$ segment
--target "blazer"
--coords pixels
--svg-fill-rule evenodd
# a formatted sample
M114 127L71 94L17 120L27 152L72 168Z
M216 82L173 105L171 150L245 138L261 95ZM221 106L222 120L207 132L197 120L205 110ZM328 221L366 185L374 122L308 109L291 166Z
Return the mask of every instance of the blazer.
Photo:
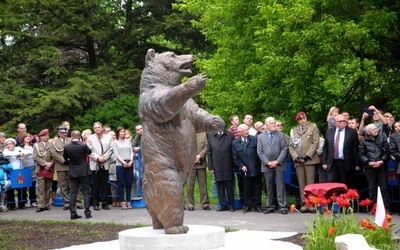
M288 146L287 141L285 135L281 132L275 130L272 142L269 141L269 135L267 131L258 136L257 151L259 157L261 161L261 172L282 171L286 171L286 162L288 151ZM279 165L274 169L269 168L266 164L270 161L278 161Z
M69 171L69 169L68 165L65 161L63 156L64 146L70 143L71 142L71 138L67 137L66 139L66 143L64 144L60 138L55 139L52 143L52 146L50 151L53 158L55 162L55 171Z
M359 165L358 152L359 142L358 135L356 130L348 127L344 127L344 133L345 133L343 145L343 157L345 168L347 172L355 171L355 167ZM336 127L327 130L325 137L322 155L322 165L327 164L327 171L330 171L334 158L334 146Z
M207 134L204 132L196 134L197 144L197 154L200 155L200 164L196 163L194 165L193 169L205 169L207 165L206 157L207 155L207 143L208 139L207 138Z
M70 178L74 178L83 177L91 175L91 171L89 166L87 162L86 155L91 155L92 151L87 145L87 144L77 141L72 141L72 142L64 147L64 152L63 156L66 162L68 163L69 167L69 172Z
M246 176L248 177L259 176L261 173L261 167L260 160L257 153L257 137L249 135L247 138L248 141L246 146L243 144L241 136L234 140L232 146L232 152L233 160L236 166L239 172L243 166L247 166L247 172Z
M113 151L111 145L112 141L112 137L110 135L104 134L102 135L101 140L101 144L97 134L93 134L88 137L87 146L93 151L90 155L90 169L93 171L99 170L97 168L97 159L101 156L105 157L106 161L103 163L106 170L109 170L110 164L110 160L113 153Z

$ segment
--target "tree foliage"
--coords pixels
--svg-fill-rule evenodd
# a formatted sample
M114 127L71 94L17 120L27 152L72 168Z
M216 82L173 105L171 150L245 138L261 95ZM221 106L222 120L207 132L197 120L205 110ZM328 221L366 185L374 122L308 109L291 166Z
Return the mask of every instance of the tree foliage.
M294 115L301 110L308 112L311 120L319 123L320 127L326 128L325 118L330 106L337 106L357 116L361 116L361 105L374 104L378 107L398 114L399 104L395 96L399 94L397 85L399 68L400 28L399 16L400 4L395 1L362 1L294 0L261 0L257 1L221 0L208 1L192 0L182 0L181 9L201 17L193 24L202 31L207 38L218 46L217 53L197 64L211 77L206 90L202 94L202 98L213 112L221 114L226 118L235 113L242 115L252 112L259 120L269 116L274 116L294 125ZM365 86L365 102L362 98L361 86Z
M113 122L123 122L128 128L138 123L137 110L130 110L110 104L117 103L132 106L125 102L115 102L114 98L123 97L130 101L137 101L141 71L144 65L144 57L147 50L153 48L159 52L171 50L181 53L188 53L194 46L198 52L208 48L208 44L201 33L190 27L191 14L181 13L171 7L174 1L156 0L137 1L129 0L72 0L68 1L52 0L4 0L0 7L0 106L4 112L0 112L0 122L1 130L10 133L15 133L15 126L20 122L27 123L30 132L36 133L45 127L57 127L62 120L69 120L74 127L84 127L96 120L104 119L103 123L117 125ZM106 116L102 107L112 108ZM99 113L98 119L90 115ZM132 124L125 124L128 119Z

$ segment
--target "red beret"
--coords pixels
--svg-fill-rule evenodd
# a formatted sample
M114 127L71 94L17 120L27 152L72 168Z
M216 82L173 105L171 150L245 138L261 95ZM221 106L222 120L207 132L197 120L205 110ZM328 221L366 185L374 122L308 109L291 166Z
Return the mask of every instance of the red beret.
M298 120L302 118L306 117L306 116L305 112L301 111L302 112L297 113L297 116L296 114L295 120Z
M41 136L45 136L43 135L49 134L49 130L48 129L44 129L40 131L38 135Z

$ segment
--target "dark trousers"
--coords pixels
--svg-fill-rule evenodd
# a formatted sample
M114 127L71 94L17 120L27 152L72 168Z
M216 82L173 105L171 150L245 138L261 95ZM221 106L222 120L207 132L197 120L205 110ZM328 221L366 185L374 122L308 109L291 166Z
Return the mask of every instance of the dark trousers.
M76 209L76 199L78 194L79 186L84 199L84 206L85 210L84 212L86 216L90 215L91 214L90 207L90 176L83 176L85 177L70 178L70 210L71 216L73 216L77 214Z
M244 182L243 183L244 174L241 172L239 172L237 173L236 174L237 183L238 187L239 195L241 203L241 205L245 204L245 201L244 196L245 198ZM234 186L233 188L235 188Z
M371 168L365 169L369 190L369 198L375 202L376 204L377 200L377 186L379 186L380 187L383 200L384 204L386 208L390 208L390 198L388 189L387 184L387 179L386 166L382 166L384 167L376 168Z
M244 200L244 205L255 208L255 207L260 206L261 206L261 200L262 186L261 175L257 176L249 177L245 177L245 175L243 175L243 181L244 195L245 193Z
M126 168L122 166L116 166L117 179L118 185L117 190L118 188L119 202L123 202L125 201L130 202L131 200L131 192L133 181L133 169L132 167ZM124 199L126 196L125 200ZM125 196L124 195L125 192Z
M346 172L345 167L344 160L336 160L334 159L332 163L332 165L330 171L327 172L327 182L339 182L345 184L346 184Z
M25 207L25 203L27 202L26 188L17 188L13 189L8 189L6 193L7 195L7 201L8 205L10 208L14 208L15 206L14 190L16 190L18 194L18 207L21 208Z
M108 179L109 171L107 170L98 170L96 171L92 171L93 183L93 205L99 205L99 201L102 201L102 205L106 205L108 204L107 197L108 183ZM101 196L101 200L100 199L100 194Z
M234 208L234 200L233 189L234 185L232 180L229 180L225 181L216 181L218 196L219 201L222 208L228 208L227 199L229 203L229 205L232 207L230 208Z

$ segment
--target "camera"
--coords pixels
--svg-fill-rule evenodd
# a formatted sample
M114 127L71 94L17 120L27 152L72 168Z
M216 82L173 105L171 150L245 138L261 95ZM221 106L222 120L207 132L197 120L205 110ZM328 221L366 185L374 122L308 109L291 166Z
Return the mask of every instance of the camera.
M104 164L100 163L98 165L98 170L105 170L105 168Z

